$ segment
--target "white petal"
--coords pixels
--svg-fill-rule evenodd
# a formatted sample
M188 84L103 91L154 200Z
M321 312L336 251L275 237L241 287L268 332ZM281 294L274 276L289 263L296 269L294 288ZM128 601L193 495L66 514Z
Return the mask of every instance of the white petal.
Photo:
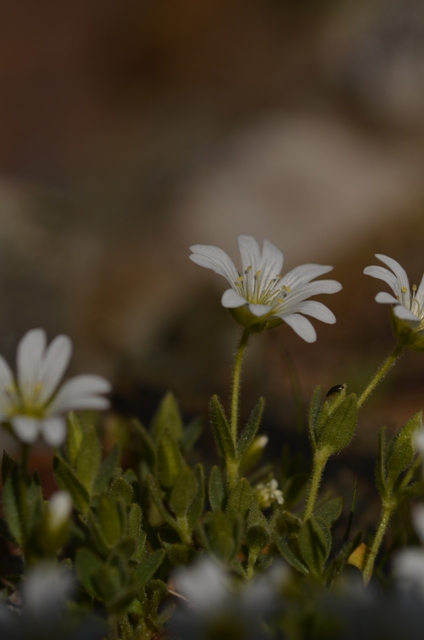
M20 401L17 395L15 382L10 368L4 358L0 354L0 412L6 412L12 403Z
M230 257L220 248L208 245L193 245L190 248L193 253L188 257L194 262L199 265L210 269L226 278L230 284L233 284L237 279L239 275Z
M320 302L308 300L303 302L299 304L298 309L299 313L302 313L308 315L328 324L334 324L336 321L336 317L330 309Z
M422 426L416 433L414 439L415 448L419 453L424 454L424 429Z
M394 304L398 305L398 300L392 295L386 292L381 292L376 295L375 300L376 302L386 304L386 303L390 304Z
M240 235L238 238L238 242L242 265L243 274L248 267L252 267L253 273L256 273L260 269L261 265L260 251L258 243L252 236L246 235Z
M262 272L261 281L265 287L269 281L281 273L284 259L283 254L277 247L267 240L263 241L263 249L259 268Z
M391 258L387 256L380 254L375 254L377 258L389 267L393 272L398 280L400 284L401 289L404 288L410 290L408 277L405 270L403 268L398 262Z
M39 379L40 371L42 366L44 353L46 344L46 335L43 329L35 329L27 332L20 341L17 351L17 377L20 390L23 395L31 394L34 387Z
M83 396L73 400L66 405L62 404L56 411L61 413L66 412L72 410L107 410L110 406L110 402L108 399L101 396Z
M11 420L12 427L15 433L21 442L27 443L31 443L37 440L39 434L40 428L40 421L34 418L30 418L25 416L14 416Z
M423 275L419 286L415 296L421 306L424 302L424 275Z
M396 277L388 270L380 266L370 266L365 268L363 273L372 277L382 280L388 284L396 295L400 295L400 285Z
M397 317L402 320L410 321L410 322L419 324L421 322L420 321L410 310L406 308L402 305L398 305L394 308L394 312Z
M64 442L66 435L66 420L58 416L54 416L44 420L41 425L41 429L42 435L47 444L54 447L59 446Z
M290 292L284 302L284 313L296 313L301 302L313 296L323 294L332 294L341 290L342 286L339 282L332 280L321 280L313 282L309 282Z
M257 317L261 317L267 314L272 310L272 306L268 305L256 304L251 303L250 305L249 303L249 309L253 315Z
M49 408L50 413L62 412L79 408L99 408L97 403L102 404L101 408L105 408L105 405L108 401L104 398L96 398L97 394L108 393L111 389L111 385L103 377L92 375L81 375L67 381L60 389ZM87 407L86 402L95 400L96 407ZM84 407L80 406L82 401L84 401Z
M218 564L208 558L203 557L189 568L179 568L174 575L174 580L179 590L189 601L193 605L202 612L209 614L223 605L228 596L228 582L226 574Z
M234 289L227 289L223 294L221 300L221 304L226 308L237 308L247 303L247 300L236 292Z
M47 350L42 367L39 381L42 385L38 400L42 403L48 400L56 389L68 366L72 352L72 343L69 337L64 335L60 335L53 340Z
M334 269L332 266L319 265L315 264L305 264L297 267L288 272L280 281L281 284L292 289L296 288Z
M424 554L421 548L410 548L402 551L396 555L393 562L394 568L394 573L402 587L407 590L419 591L421 595L424 593Z
M4 358L0 354L0 387L4 387L6 389L14 386L14 381L12 373L10 368L8 364Z
M424 505L421 504L414 507L412 513L412 517L415 529L421 541L424 542Z
M281 318L302 338L309 343L316 341L316 333L314 328L310 321L303 316L299 314L295 314L286 316L281 313Z

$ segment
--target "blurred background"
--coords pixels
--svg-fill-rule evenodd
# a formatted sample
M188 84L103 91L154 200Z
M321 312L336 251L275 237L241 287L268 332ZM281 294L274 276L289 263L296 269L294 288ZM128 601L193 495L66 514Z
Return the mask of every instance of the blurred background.
M226 398L238 328L219 302L224 280L187 260L191 243L217 244L238 261L237 236L242 232L273 241L285 254L285 270L307 261L334 265L334 277L343 283L343 292L322 299L338 316L337 326L317 324L318 342L308 346L286 326L255 338L246 363L242 412L247 414L256 395L267 396L267 428L283 439L294 432L314 387L348 383L350 390L359 392L393 345L387 308L374 303L374 295L385 287L361 274L365 266L375 263L374 252L386 253L401 262L417 284L423 272L424 194L424 4L419 0L76 0L70 3L49 0L4 1L0 11L0 350L12 364L19 339L28 328L43 326L51 338L62 331L74 339L73 372L97 372L114 381L116 409L148 419L162 394L172 387L186 415L206 414L207 398L216 391ZM408 353L369 403L353 446L353 453L374 456L377 429L385 422L392 430L423 405L423 354Z

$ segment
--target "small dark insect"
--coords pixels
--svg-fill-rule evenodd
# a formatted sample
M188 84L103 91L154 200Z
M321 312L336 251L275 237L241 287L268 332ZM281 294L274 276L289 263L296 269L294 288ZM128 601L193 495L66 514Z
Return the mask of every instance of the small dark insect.
M332 387L329 390L326 395L327 398L332 395L341 391L345 388L345 385L336 385Z

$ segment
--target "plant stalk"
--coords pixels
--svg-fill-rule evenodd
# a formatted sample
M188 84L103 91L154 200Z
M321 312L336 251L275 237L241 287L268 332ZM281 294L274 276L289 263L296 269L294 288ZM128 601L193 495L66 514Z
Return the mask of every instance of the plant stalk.
M322 476L327 462L330 455L330 453L327 448L315 450L314 456L312 473L309 490L303 521L304 522L312 516L315 505Z
M361 395L358 400L358 408L360 408L368 397L378 385L393 366L396 362L404 349L404 344L398 343L393 351L384 362L380 368L369 383Z
M372 544L367 556L363 573L364 584L367 585L369 582L373 572L376 557L379 551L391 517L394 509L393 504L387 504L383 506L381 519Z

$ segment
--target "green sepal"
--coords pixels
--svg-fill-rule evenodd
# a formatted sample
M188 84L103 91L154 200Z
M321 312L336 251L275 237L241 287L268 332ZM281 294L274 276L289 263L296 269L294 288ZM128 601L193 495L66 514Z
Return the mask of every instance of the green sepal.
M66 442L66 450L69 461L72 467L75 467L84 435L84 431L81 422L75 413L72 410L68 415L68 424Z
M397 433L391 441L388 447L386 457L386 485L390 491L393 488L400 475L412 462L416 453L413 441L413 437L415 433L422 425L422 412L419 412L409 419L401 429Z
M54 473L56 481L60 489L67 491L71 495L74 506L80 512L85 513L88 509L90 505L90 496L86 488L77 476L75 471L70 466L60 455L56 454L54 457L53 464Z
M157 474L161 485L167 488L171 488L173 485L176 479L182 471L185 465L184 460L176 443L169 431L165 431L160 440L157 453Z
M280 536L276 535L274 539L278 550L284 559L293 567L301 573L305 575L309 574L309 570L307 566L297 557L288 544Z
M5 518L8 528L14 540L18 545L22 546L24 542L24 525L22 521L21 504L20 479L20 472L16 465L14 468L9 469L7 477L3 487L2 501Z
M328 557L331 547L331 537L321 526L314 517L312 517L304 522L299 532L298 539L298 544L300 553L304 561L312 573L316 576L321 576L323 572L325 563Z
M170 495L169 504L177 518L181 518L186 517L188 511L196 495L198 487L198 483L194 473L190 467L185 466L175 481Z
M165 550L160 549L151 553L144 558L142 562L139 563L134 572L134 580L139 588L144 586L153 576L159 568L162 563L165 556Z
M153 439L157 444L160 441L165 431L168 431L177 443L181 440L183 433L183 424L177 402L174 396L171 392L168 392L162 400L156 413L153 418L151 425L151 431Z
M223 510L226 497L225 485L221 471L218 466L214 466L211 471L209 479L209 486L208 488L209 500L212 510L212 511Z
M102 462L94 482L92 491L94 495L98 495L108 490L109 486L112 481L118 466L121 454L120 447L116 444Z
M252 412L245 427L241 433L237 445L237 459L240 460L253 441L259 428L262 418L265 402L263 398L261 397Z
M99 440L94 426L90 425L86 427L76 460L75 467L75 471L78 478L87 490L90 496L92 491L93 485L100 468L102 452Z
M327 449L332 454L338 453L348 445L352 438L356 429L358 409L357 404L357 399L355 394L350 394L330 413L326 420L322 421L316 431L316 445L317 449Z
M236 451L229 425L222 406L217 395L215 395L211 398L210 405L210 411L212 428L216 443L221 454L227 460L236 460Z
M235 485L230 493L226 510L226 512L230 520L235 520L240 515L244 515L251 507L253 497L253 493L250 484L246 478L241 478Z

